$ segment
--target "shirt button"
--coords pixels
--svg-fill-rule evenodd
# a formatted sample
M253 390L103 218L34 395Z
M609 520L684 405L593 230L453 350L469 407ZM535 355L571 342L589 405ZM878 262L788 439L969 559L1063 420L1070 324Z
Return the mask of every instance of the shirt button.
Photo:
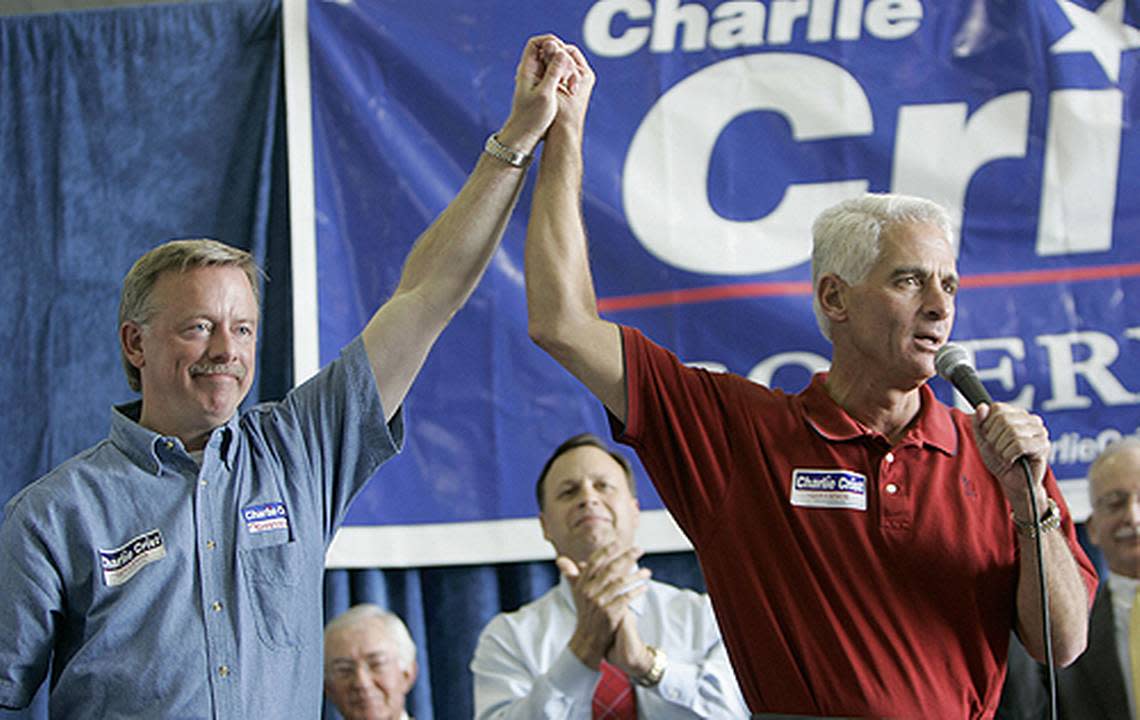
M212 550L216 549L216 542L212 540L207 540L206 545L207 549Z
M896 484L892 483L888 483L884 489L888 494L893 495L897 493L899 488Z
M208 480L206 479L201 479L200 481L200 485L203 486L207 486L208 484Z
M170 440L166 440L164 443L166 449L171 450L174 448L174 443Z
M892 452L888 452L885 456L884 460L888 463L893 463L895 459L895 457Z
M223 665L218 668L218 672L221 677L226 677L230 674L230 670L227 665Z
M211 609L215 612L220 612L222 609L222 603L219 601L214 601L211 605Z

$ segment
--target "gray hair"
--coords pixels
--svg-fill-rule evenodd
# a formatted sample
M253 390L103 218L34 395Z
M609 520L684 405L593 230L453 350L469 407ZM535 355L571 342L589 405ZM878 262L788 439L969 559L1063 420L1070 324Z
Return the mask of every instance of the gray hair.
M896 194L868 194L841 202L823 211L813 223L812 277L813 311L820 329L825 338L831 341L830 322L824 313L818 299L818 285L820 278L826 274L833 274L852 285L863 281L878 258L883 233L896 226L915 224L930 224L940 229L949 242L952 235L952 224L948 212L936 203L922 198Z
M396 645L398 662L401 669L406 671L416 660L416 647L405 625L398 615L388 611L373 603L362 603L353 606L329 621L324 630L324 640L326 645L331 634L372 620L378 621L383 627L385 633Z
M118 316L118 328L128 321L143 325L149 321L155 310L151 303L152 291L159 277L168 272L184 272L192 268L234 266L244 271L250 283L256 303L260 304L259 279L263 274L253 257L247 252L211 239L181 239L167 242L151 250L138 259L124 278ZM129 362L125 352L121 348L121 358L130 388L137 392L141 391L141 375L139 369Z
M1096 478L1103 469L1104 465L1108 463L1115 456L1128 451L1140 452L1140 438L1127 436L1109 443L1100 453L1089 468L1087 475L1088 479L1088 490L1090 503L1095 509L1095 502L1094 487Z

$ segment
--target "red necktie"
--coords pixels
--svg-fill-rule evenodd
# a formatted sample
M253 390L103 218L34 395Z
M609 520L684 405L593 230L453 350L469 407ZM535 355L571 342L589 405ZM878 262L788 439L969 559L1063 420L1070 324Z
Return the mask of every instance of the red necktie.
M603 660L601 664L601 677L595 689L592 704L593 720L637 720L636 696L628 677L618 668Z

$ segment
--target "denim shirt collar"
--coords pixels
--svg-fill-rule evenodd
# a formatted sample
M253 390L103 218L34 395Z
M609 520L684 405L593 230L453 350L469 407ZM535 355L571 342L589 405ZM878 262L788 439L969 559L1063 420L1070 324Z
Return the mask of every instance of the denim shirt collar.
M179 438L172 436L164 436L139 424L138 419L141 413L141 400L112 407L110 438L111 442L135 464L149 473L159 475L165 467L194 461ZM213 430L206 444L207 449L213 447L228 470L232 470L236 447L234 440L239 419L236 412L227 422Z

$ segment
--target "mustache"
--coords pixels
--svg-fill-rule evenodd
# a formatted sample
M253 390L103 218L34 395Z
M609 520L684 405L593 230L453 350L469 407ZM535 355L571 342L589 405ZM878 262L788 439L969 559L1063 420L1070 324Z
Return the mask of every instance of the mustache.
M1119 527L1117 530L1113 532L1112 537L1117 540L1128 540L1136 538L1140 533L1140 528L1133 525Z
M190 366L189 371L191 377L213 374L229 375L240 381L244 379L247 373L246 368L239 363L220 364L216 363L196 363Z

